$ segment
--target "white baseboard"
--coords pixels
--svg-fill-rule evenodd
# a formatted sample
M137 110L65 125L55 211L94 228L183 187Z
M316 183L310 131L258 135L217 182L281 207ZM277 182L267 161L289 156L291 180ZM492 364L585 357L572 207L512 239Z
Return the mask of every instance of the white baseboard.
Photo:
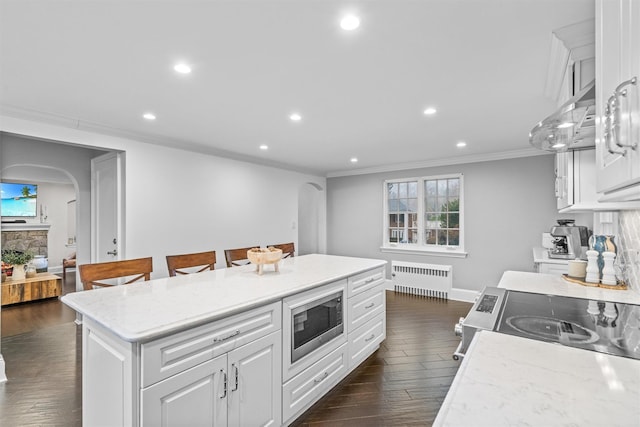
M453 288L449 295L449 299L458 301L467 302L473 303L480 292L476 291L458 288ZM388 290L393 291L394 289L393 281L387 279L385 283L385 289Z
M7 381L7 378L5 372L5 363L2 354L0 354L0 383L3 383Z
M393 280L386 279L385 284L385 289L388 290L394 290Z

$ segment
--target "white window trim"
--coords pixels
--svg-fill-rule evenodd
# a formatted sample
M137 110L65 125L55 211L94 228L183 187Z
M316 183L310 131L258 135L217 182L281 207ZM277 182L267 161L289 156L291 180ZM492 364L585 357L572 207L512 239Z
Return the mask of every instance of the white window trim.
M468 254L465 250L464 204L464 179L462 173L452 174L404 178L385 180L383 184L383 240L380 250L385 253L398 253L460 258L465 258ZM460 210L459 216L460 226L460 246L449 246L427 245L423 244L424 240L424 180L450 179L457 178L460 180L460 192L459 196ZM388 236L389 224L388 201L388 184L398 182L407 182L409 181L418 181L418 236L419 244L413 244L391 243Z

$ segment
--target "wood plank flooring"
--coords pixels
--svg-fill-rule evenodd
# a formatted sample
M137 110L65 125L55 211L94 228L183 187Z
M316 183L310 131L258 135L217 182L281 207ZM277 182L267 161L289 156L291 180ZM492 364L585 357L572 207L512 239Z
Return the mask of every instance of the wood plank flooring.
M387 338L380 349L316 404L294 422L294 426L426 426L432 423L457 370L459 362L452 361L451 356L460 340L453 333L453 327L460 316L465 316L472 304L399 294L387 291ZM81 426L81 328L73 323L76 314L57 300L51 300L40 310L29 303L2 309L2 349L9 381L0 385L0 426Z

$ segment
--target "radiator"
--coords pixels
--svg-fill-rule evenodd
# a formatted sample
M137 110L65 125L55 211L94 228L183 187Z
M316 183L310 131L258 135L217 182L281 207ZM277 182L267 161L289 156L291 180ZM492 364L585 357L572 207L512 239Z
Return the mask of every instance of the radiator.
M416 263L392 261L392 281L396 292L412 294L416 295L447 299L452 287L452 266L447 265Z

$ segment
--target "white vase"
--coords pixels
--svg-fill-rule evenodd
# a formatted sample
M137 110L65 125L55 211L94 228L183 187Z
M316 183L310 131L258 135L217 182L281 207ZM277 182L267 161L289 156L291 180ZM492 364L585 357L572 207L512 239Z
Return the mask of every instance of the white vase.
M23 264L14 264L12 273L11 280L24 280L25 278L25 265Z

